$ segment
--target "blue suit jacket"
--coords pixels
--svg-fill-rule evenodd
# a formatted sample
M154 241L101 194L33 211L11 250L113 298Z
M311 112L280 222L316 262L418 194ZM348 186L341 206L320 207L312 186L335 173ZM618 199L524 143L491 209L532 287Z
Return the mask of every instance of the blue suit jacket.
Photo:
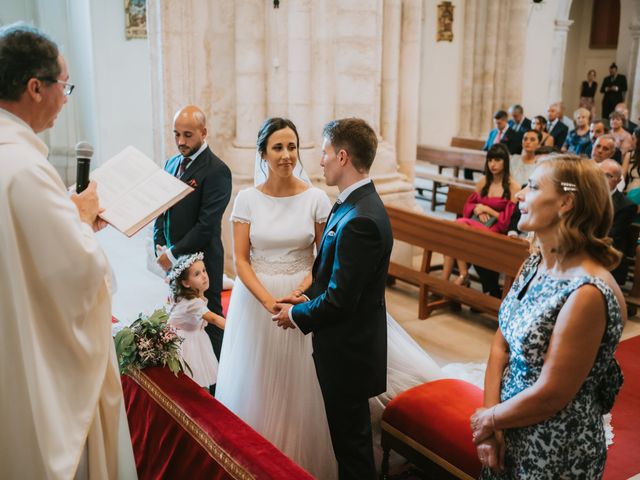
M501 138L500 142L506 145L511 155L512 154L520 154L522 150L522 135L513 130L512 128L508 127L506 131ZM495 128L491 130L483 148L484 151L488 151L490 147L494 144L495 139L498 134L498 130L499 129Z

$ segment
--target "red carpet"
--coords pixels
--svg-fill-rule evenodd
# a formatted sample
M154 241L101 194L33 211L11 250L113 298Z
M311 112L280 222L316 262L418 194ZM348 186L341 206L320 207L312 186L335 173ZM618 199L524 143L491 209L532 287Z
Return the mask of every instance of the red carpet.
M614 436L614 444L609 447L604 476L604 480L623 480L640 473L640 336L636 336L620 343L617 350L616 356L624 374L624 382L619 395L612 410L612 421Z

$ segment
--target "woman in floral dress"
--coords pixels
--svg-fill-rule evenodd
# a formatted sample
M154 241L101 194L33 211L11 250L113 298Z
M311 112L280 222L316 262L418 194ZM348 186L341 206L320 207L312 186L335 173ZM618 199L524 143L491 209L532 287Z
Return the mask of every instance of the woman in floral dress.
M539 252L530 256L501 307L498 328L491 350L485 378L484 408L478 410L471 418L473 436L483 468L481 478L486 479L594 479L601 478L606 460L606 446L601 415L610 410L622 382L621 372L613 356L621 335L625 315L624 300L619 288L608 271L620 261L620 253L612 248L606 236L612 220L612 209L604 177L595 164L571 155L559 155L543 161L533 173L527 186L517 194L522 215L518 225L521 230L534 232Z

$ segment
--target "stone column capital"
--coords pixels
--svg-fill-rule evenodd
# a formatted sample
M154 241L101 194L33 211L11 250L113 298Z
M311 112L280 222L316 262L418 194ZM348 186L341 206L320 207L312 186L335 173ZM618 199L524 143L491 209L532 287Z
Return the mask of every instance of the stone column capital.
M556 19L554 23L555 28L554 29L555 31L559 31L568 32L570 27L574 22L573 20L568 20Z
M634 39L640 37L640 24L632 24L630 25L629 26L629 32L630 34Z

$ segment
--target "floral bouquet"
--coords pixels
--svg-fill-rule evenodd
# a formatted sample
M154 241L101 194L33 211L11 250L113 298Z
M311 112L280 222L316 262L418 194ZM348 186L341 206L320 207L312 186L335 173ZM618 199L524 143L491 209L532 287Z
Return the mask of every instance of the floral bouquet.
M167 324L168 316L164 308L155 310L150 316L139 314L138 318L128 327L122 328L114 337L115 346L120 372L124 373L129 369L141 369L156 366L167 366L177 376L178 372L186 368L190 370L189 366L182 359L180 353L180 345L183 340L176 332L172 326Z

